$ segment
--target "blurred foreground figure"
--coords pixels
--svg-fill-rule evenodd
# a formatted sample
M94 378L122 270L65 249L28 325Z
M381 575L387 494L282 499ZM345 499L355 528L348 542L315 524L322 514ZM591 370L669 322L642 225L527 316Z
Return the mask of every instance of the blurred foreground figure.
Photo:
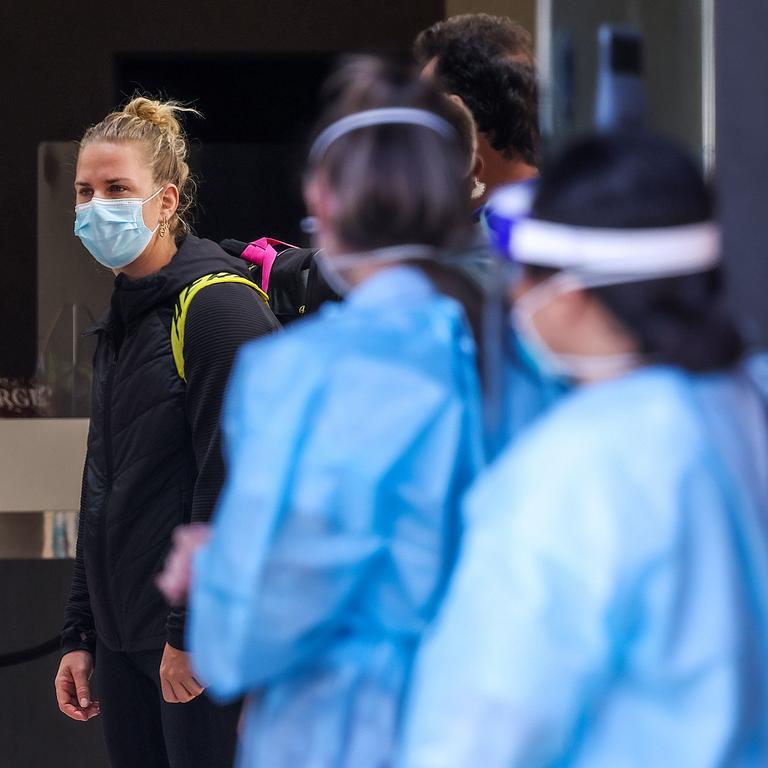
M572 146L543 177L530 217L513 226L506 244L523 267L513 319L532 361L578 386L498 460L468 495L463 552L441 614L417 661L401 765L407 768L581 766L592 768L756 766L768 765L768 531L768 454L764 406L741 362L741 339L720 305L719 239L708 192L696 168L676 147L658 138L592 138Z
M347 64L328 84L331 103L311 152L306 183L307 204L317 221L325 277L347 299L294 326L273 342L249 346L239 359L227 398L224 426L228 450L228 477L210 538L196 557L191 595L190 639L195 667L214 695L224 700L252 691L242 735L240 765L294 768L305 766L379 767L390 764L415 647L439 605L458 546L460 499L482 462L480 400L473 336L466 318L478 314L478 291L434 259L438 248L460 244L470 231L466 153L459 142L457 109L427 82L375 60L360 59Z

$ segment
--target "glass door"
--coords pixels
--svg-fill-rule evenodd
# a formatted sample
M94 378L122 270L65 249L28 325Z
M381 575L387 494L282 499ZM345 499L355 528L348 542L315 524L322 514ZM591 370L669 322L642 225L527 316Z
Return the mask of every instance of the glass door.
M601 25L608 23L634 28L641 34L643 42L643 67L647 91L647 122L654 129L677 138L699 155L708 169L714 161L714 0L592 0L575 2L571 0L537 0L537 46L542 78L542 123L544 131L557 142L570 134L588 130L594 126L599 54L598 36Z

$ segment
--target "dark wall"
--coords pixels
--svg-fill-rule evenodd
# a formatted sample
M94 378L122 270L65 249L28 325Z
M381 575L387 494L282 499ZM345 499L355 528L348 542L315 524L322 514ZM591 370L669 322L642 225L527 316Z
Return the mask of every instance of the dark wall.
M102 2L61 3L54 0L37 0L31 3L4 3L0 25L0 43L4 76L0 130L0 253L0 375L30 375L34 366L36 226L36 152L39 141L78 139L85 126L102 118L121 96L115 93L117 52L195 53L240 52L342 51L352 49L406 50L417 31L443 16L443 0L417 0L405 3L370 0L216 0L170 0L161 3L138 0L130 3Z
M58 654L52 654L16 666L0 667L0 686L3 692L3 702L0 706L0 767L11 768L105 768L107 762L103 745L99 717L87 724L70 720L58 712L53 684L59 661ZM0 636L0 654L10 653L40 644L51 637L60 623L73 568L71 560L0 560L0 613L2 624Z
M192 218L197 232L213 240L233 237L247 242L265 235L296 244L304 244L299 222L305 214L300 183L306 154L307 127L314 124L321 106L320 90L337 56L332 53L293 53L155 54L137 53L117 56L116 90L127 97L136 92L167 95L195 106L204 117L188 117L185 122L192 143L190 164L197 181L198 204Z
M725 236L725 251L734 306L746 317L755 340L763 345L768 343L768 205L765 189L768 176L768 101L765 97L764 85L768 69L768 46L764 35L768 25L768 5L762 0L741 0L737 3L723 2L717 4L717 174L719 182L720 204Z

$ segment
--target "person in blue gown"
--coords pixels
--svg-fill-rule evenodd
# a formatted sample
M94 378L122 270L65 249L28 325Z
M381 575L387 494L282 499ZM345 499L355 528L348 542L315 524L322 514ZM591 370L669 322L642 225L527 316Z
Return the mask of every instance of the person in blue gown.
M209 540L196 555L189 604L189 642L198 679L221 701L249 693L241 736L240 766L378 768L391 764L415 648L439 605L456 555L460 532L459 500L483 465L481 397L473 329L480 294L459 274L441 266L435 257L440 248L458 245L469 235L469 193L454 107L429 84L377 60L359 59L341 68L328 87L333 96L310 155L304 192L316 223L324 275L347 299L297 323L269 343L249 345L240 355L227 393L224 422L228 474Z
M722 305L719 239L710 195L696 166L674 145L650 135L589 137L568 148L543 175L530 216L513 227L507 246L522 268L513 319L526 351L542 370L571 379L576 387L489 467L467 495L463 549L441 611L419 651L407 712L400 768L537 768L545 766L603 768L755 768L768 765L768 441L765 404L745 363L740 335Z

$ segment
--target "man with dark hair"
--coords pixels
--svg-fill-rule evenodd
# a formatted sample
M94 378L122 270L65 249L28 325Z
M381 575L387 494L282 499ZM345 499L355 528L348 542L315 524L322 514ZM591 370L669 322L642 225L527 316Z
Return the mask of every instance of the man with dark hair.
M475 170L476 183L474 196L480 205L490 192L500 186L537 177L536 165L540 139L538 125L538 96L531 35L524 27L508 18L479 14L465 14L440 22L421 32L415 42L414 51L425 77L434 78L451 97L462 102L473 116L478 131L478 147Z
M441 56L450 42L456 39L472 40L483 44L497 55L506 56L521 63L534 64L532 37L528 30L520 24L507 17L494 16L484 13L458 15L436 23L419 34L415 43L415 52L418 62L424 65Z

